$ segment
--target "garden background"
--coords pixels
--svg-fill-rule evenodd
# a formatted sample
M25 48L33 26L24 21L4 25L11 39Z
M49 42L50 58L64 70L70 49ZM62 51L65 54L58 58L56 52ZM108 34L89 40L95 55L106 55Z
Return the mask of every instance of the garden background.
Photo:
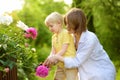
M118 0L73 0L71 4L67 4L62 0L24 0L24 3L21 10L15 10L10 13L6 12L5 14L8 14L13 17L14 22L7 27L3 25L0 25L0 36L4 35L2 34L6 34L9 36L13 37L13 46L16 45L16 41L18 41L20 45L18 49L18 44L17 46L18 52L15 53L19 54L17 56L18 65L17 63L17 69L18 80L45 80L45 79L40 78L35 76L35 69L38 64L46 59L50 52L51 46L51 37L52 33L48 30L44 23L44 21L47 15L49 15L51 12L56 11L64 15L70 8L75 7L83 9L86 15L88 20L87 23L88 29L93 32L97 35L100 41L104 48L107 52L114 64L116 68L117 73L116 78L116 80L120 80L120 34L120 1ZM22 33L24 32L17 28L16 27L15 23L20 20L30 27L32 27L36 28L38 34L36 39L32 40L33 39L26 40L22 37ZM56 67L54 66L53 66L50 72L48 77L46 77L46 80L51 80L53 80L54 71ZM29 46L29 47L24 46L23 44L27 42ZM11 30L14 32L9 32ZM2 44L2 40L1 42L0 45ZM17 35L15 34L13 33L17 33ZM1 41L2 39L0 37L0 39ZM67 0L70 1L72 0ZM0 9L2 8L1 6ZM15 40L15 44L14 42ZM1 46L0 47L1 50Z

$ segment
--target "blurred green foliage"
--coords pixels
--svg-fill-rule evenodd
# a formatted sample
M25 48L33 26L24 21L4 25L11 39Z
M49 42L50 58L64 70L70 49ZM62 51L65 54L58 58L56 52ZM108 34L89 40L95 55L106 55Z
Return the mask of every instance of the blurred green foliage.
M45 25L44 22L45 19L47 15L54 11L56 11L62 14L64 14L72 7L77 7L83 9L87 17L88 23L87 21L88 29L91 31L95 32L103 46L109 55L111 59L115 65L117 73L117 79L115 80L119 80L120 78L118 75L120 75L120 35L119 37L120 31L120 12L120 1L118 0L77 0L73 0L73 3L71 7L65 4L62 0L58 2L54 2L54 0L25 0L25 5L24 5L22 10L18 12L13 12L12 14L15 18L15 20L21 20L26 24L29 26L34 27L38 30L38 36L36 40L34 41L28 41L32 44L30 45L36 48L36 53L28 56L26 54L25 56L21 58L23 62L21 62L21 65L25 65L27 67L22 67L22 69L19 68L18 70L18 74L19 80L42 80L42 79L35 76L35 72L34 67L37 66L39 63L44 61L49 54L50 53L51 45L51 36L52 34ZM50 73L50 75L45 79L48 80L52 80L54 75L54 69L56 68L53 68ZM34 66L33 65L32 61L33 63L34 61ZM20 65L17 67L21 67ZM33 56L35 57L30 57ZM23 53L22 55L24 55Z
M13 26L9 26L9 27L5 25L0 25L0 64L1 66L0 67L4 69L1 69L1 71L4 70L5 67L9 67L10 69L14 68L12 67L15 66L16 62L16 58L18 58L19 54L20 53L21 53L23 49L22 46L18 46L20 45L25 42L24 41L24 39L20 36L22 36L22 32L19 32L19 28L18 30L16 26L16 28L11 28ZM18 37L16 37L17 34ZM16 29L17 31L14 30Z
M35 53L32 49L33 48L32 45L30 45L29 42L30 42L29 39L27 39L23 36L25 32L19 28L17 27L16 26L16 22L15 20L17 19L14 19L13 23L12 23L9 25L4 25L0 24L0 54L1 52L0 57L0 71L4 71L4 68L9 67L11 69L15 66L17 66L18 71L18 75L21 75L18 77L21 77L21 79L25 79L27 77L31 78L31 77L34 72L36 65L35 63L37 63L37 57ZM29 45L29 46L25 46L25 43L29 44ZM29 75L25 75L27 74L29 73Z

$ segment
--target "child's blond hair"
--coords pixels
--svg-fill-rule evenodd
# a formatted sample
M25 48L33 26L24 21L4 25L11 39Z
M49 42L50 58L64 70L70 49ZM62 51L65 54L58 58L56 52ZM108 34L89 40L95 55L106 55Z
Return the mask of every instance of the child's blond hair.
M45 25L49 26L48 25L48 23L55 23L59 22L63 25L64 20L62 15L60 13L56 12L53 12L47 16L45 20Z

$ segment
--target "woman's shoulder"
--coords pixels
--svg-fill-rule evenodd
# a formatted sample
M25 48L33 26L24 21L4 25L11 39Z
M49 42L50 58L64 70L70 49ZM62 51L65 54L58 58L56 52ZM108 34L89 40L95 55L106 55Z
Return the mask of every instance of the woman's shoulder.
M98 42L99 41L97 36L94 32L88 31L87 32L86 38L90 41L90 40L93 41Z
M87 30L88 31L83 32L80 39L80 42L89 41L97 40L97 38L96 34L92 32Z
M97 38L97 36L94 32L88 31L86 31L86 35L89 37Z
M90 35L95 36L95 33L91 31L87 31L89 30L85 31Z

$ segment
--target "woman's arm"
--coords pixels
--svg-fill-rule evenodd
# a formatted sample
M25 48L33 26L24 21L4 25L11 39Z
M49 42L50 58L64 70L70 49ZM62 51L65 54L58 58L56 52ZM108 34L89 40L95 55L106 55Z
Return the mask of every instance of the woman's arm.
M62 61L60 62L64 62L64 57L63 57L59 55L55 55L55 57L54 55L52 59Z
M93 37L91 37L91 38L86 40L83 42L79 43L77 53L75 57L76 58L67 58L69 57L64 58L65 67L68 68L73 68L78 67L82 64L89 58L93 51L96 46L96 44L97 40ZM62 61L64 59L60 58L58 58Z

